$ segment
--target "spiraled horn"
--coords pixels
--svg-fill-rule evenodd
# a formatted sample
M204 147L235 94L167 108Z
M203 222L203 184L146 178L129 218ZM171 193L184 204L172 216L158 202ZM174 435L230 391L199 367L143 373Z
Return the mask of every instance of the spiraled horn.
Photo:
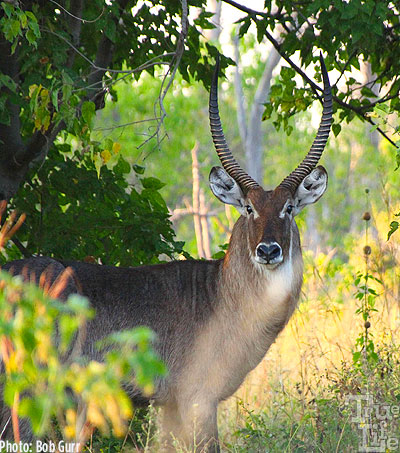
M219 114L218 101L218 76L220 64L219 63L219 54L216 60L216 65L213 76L210 90L209 107L209 112L210 126L212 137L216 151L224 169L240 186L244 193L246 193L251 189L260 188L259 184L246 173L239 165L233 156L227 144L223 131Z
M328 139L331 127L333 110L332 94L326 67L321 53L320 55L320 61L324 87L323 95L324 95L322 116L318 131L313 143L308 153L304 159L296 169L280 183L279 187L283 187L289 189L293 194L300 183L316 166L323 152Z

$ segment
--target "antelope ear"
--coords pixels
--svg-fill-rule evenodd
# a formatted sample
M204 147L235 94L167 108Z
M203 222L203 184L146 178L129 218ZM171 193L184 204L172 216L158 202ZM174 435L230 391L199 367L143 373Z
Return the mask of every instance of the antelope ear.
M241 189L237 183L223 168L219 167L212 167L209 177L209 181L210 187L213 193L218 199L224 203L234 205L242 215L245 213L244 204L245 197Z
M299 185L294 196L295 206L294 214L296 215L298 213L307 205L312 204L319 200L324 193L327 187L328 180L328 176L327 172L324 167L318 166L308 175L307 175Z

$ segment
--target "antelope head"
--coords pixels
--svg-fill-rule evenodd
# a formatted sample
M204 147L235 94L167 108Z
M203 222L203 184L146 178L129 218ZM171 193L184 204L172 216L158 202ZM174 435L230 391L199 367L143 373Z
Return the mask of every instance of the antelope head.
M219 60L217 63L210 90L209 113L211 132L215 148L223 167L213 167L209 178L211 190L220 201L235 206L242 215L236 225L247 239L248 247L252 261L272 270L291 258L293 243L300 254L300 243L298 230L294 218L306 205L314 203L323 195L327 186L328 176L324 167L317 165L326 144L329 135L332 119L332 96L328 76L324 62L321 55L320 60L324 86L323 112L319 128L315 139L307 155L294 171L287 176L274 190L266 191L239 166L228 147L223 131L219 114L217 88L218 82Z

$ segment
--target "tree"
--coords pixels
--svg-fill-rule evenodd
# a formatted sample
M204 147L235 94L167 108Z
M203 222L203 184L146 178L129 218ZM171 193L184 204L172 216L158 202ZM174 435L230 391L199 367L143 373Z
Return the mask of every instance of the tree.
M42 163L57 138L67 133L79 140L81 149L96 153L99 149L90 141L90 126L95 111L103 107L106 93L113 94L113 86L119 80L133 76L137 81L144 70L154 75L155 67L167 66L167 70L155 108L158 123L154 135L160 138L163 119L166 113L162 104L178 68L187 79L191 75L198 79L204 79L209 73L208 55L204 54L205 46L200 43L200 27L213 28L208 22L209 14L202 11L193 24L188 24L188 6L204 7L205 0L181 1L156 0L151 3L145 1L138 7L135 0L120 0L113 2L76 0L57 2L51 1L2 2L0 13L0 49L2 57L0 63L1 108L0 123L1 154L0 161L0 198L11 198L25 179L29 168ZM207 51L215 55L216 49L208 44Z
M142 177L143 169L135 166L135 187L125 181L132 168L119 154L120 144L109 140L93 141L92 128L95 112L103 108L106 95L115 96L114 86L119 81L134 77L139 88L142 72L160 76L160 68L166 67L158 92L153 101L155 127L151 135L159 142L163 139L163 122L166 115L164 101L179 67L184 78L206 79L210 71L209 54L216 54L216 48L200 41L200 28L213 28L208 22L209 14L202 11L189 27L188 10L190 6L203 7L204 0L142 2L139 6L135 0L119 0L115 2L74 0L59 2L51 1L2 2L0 12L0 190L0 199L12 199L12 204L28 214L28 221L13 240L23 254L46 253L62 257L84 258L89 255L111 264L154 262L160 253L172 254L182 250L182 244L174 243L166 206L158 191L163 185L154 179ZM98 237L90 234L92 220L105 232ZM121 216L122 211L136 212L135 222L129 221L130 215ZM129 230L133 235L130 242L139 244L129 251ZM82 207L86 205L84 218L79 214ZM160 219L149 226L150 219ZM74 237L72 245L67 238ZM16 256L9 251L9 257Z

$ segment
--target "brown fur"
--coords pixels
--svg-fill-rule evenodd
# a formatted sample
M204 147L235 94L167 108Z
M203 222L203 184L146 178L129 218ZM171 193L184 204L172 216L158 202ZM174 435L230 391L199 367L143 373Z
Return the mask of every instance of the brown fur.
M211 451L215 450L217 437L216 414L218 403L232 395L242 383L245 377L261 360L289 319L295 308L301 288L303 266L298 231L294 220L289 227L292 232L275 230L281 226L265 222L277 213L271 203L272 193L258 191L249 195L254 207L260 213L258 218L253 222L241 217L235 226L227 253L217 282L218 300L217 308L206 324L196 335L190 358L178 380L177 393L174 397L174 404L168 406L165 431L174 425L174 432L179 432L179 438L188 444L196 438L199 446L205 446ZM293 236L294 248L291 265L286 261L277 269L269 270L251 261L251 256L257 244L266 238L283 242L284 235ZM287 257L289 254L289 240L285 241Z

